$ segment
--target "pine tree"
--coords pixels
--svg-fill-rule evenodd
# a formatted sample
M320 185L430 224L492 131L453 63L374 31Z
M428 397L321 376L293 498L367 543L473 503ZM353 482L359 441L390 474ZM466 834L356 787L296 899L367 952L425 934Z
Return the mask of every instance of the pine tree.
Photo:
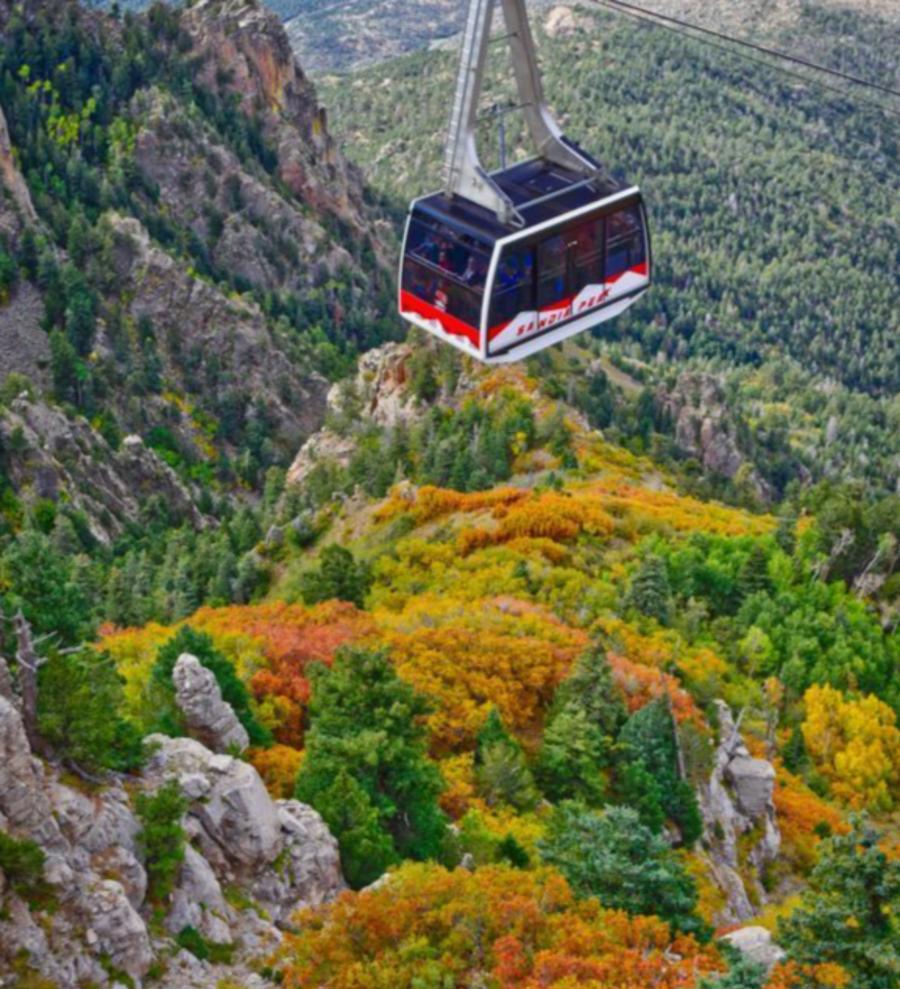
M778 925L778 940L792 959L802 964L835 963L843 967L850 976L852 989L895 989L900 968L900 861L889 858L879 846L882 836L863 820L856 819L850 833L832 837L822 844L819 860L810 877L809 886L796 910Z
M144 760L141 733L120 714L124 706L123 682L109 656L86 649L75 653L53 653L39 671L38 726L42 739L61 756L89 773L106 769L126 772L139 768Z
M657 781L639 758L623 764L617 777L616 798L622 803L634 809L639 815L642 823L655 834L661 833L665 822L662 791Z
M689 784L680 777L675 726L668 698L659 698L640 709L629 718L619 735L619 740L623 747L622 766L636 762L653 777L658 787L664 812L680 826L684 843L690 846L700 836L702 826L696 798Z
M521 745L506 729L497 710L492 708L476 739L475 763L476 779L481 794L491 805L503 803L520 810L532 809L538 803L539 795Z
M360 649L340 650L331 669L321 666L312 669L313 693L309 708L310 728L306 736L306 756L297 779L296 797L316 808L329 807L333 796L328 793L343 772L355 781L377 813L380 830L389 839L397 856L421 859L436 857L442 850L447 824L436 800L444 785L436 767L427 759L422 719L429 709L424 699L398 678L386 654ZM361 828L377 849L386 847L380 838L376 843L369 820L358 807L347 836L340 832L335 835L347 856L354 855L355 829Z
M315 805L332 834L339 838L342 870L345 878L352 888L361 889L374 881L399 860L389 834L382 828L379 814L362 785L343 768L332 784L317 795Z
M349 601L362 608L366 594L371 583L371 576L368 568L363 562L357 562L350 551L336 544L331 544L323 550L318 567L303 575L301 579L301 592L306 603L311 604L333 599Z
M669 622L671 593L664 559L655 554L648 554L644 559L633 576L627 602L638 611L647 616L655 619L665 626Z
M627 710L620 690L615 681L605 650L598 646L580 656L571 674L559 687L554 698L554 708L574 707L583 711L588 721L598 728L604 741L604 747L608 750L627 719ZM603 757L608 762L608 755Z
M597 806L602 803L605 795L605 781L600 770L604 757L604 742L598 727L589 721L584 709L571 705L563 708L547 724L535 767L535 776L544 795L553 802L568 799L578 799L590 806Z
M738 577L738 586L741 599L746 598L756 593L766 591L772 586L768 573L768 558L765 548L757 541L753 546L750 553L741 568Z
M555 809L548 826L546 836L538 845L543 860L561 871L579 897L596 896L604 906L637 914L654 914L669 922L676 930L708 937L708 932L695 913L698 898L695 883L662 838L645 827L634 810L624 807L611 807L602 813L593 812L574 802L565 802Z

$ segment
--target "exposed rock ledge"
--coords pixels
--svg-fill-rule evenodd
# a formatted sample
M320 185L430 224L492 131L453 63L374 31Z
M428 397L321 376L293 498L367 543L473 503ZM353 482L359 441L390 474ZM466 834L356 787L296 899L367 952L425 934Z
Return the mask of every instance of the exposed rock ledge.
M722 925L752 919L767 897L761 880L765 869L777 857L781 840L773 799L775 770L766 760L752 758L741 737L727 704L718 699L719 741L709 782L699 792L704 827L703 842L711 872L726 899L726 905L715 920Z
M119 780L101 788L75 788L31 753L15 698L0 693L0 829L16 838L36 841L46 854L44 877L54 909L27 900L0 871L0 986L31 972L64 989L90 984L107 987L116 981L113 971L128 977L137 989L155 960L170 965L165 985L215 985L217 973L150 928L146 873L138 840L140 826L125 788ZM316 811L295 801L272 801L254 767L230 756L212 752L196 740L155 736L156 751L136 785L151 792L167 780L176 777L190 802L183 822L189 841L175 890L166 906L165 929L173 936L190 925L210 942L235 945L237 973L242 960L270 949L281 937L279 928L298 907L325 902L344 889L337 844Z

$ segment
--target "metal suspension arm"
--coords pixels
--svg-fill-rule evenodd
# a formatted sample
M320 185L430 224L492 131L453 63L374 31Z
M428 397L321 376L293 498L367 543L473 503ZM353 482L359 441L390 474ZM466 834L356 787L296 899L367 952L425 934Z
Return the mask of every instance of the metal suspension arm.
M523 224L523 220L509 199L482 167L477 150L478 107L482 89L496 0L470 0L462 44L460 66L450 123L445 163L445 187L447 192L475 202L496 213L501 222ZM545 102L534 42L528 19L525 0L501 0L518 93L519 101L536 155L590 177L598 173L597 165L567 142Z

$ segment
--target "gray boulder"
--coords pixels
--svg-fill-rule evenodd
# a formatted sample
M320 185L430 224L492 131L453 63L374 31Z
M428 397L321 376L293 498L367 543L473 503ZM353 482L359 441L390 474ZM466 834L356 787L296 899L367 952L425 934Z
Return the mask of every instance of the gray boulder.
M46 793L46 784L43 766L32 754L19 711L4 697L0 696L0 811L13 831L22 832L49 850L61 851L66 849L66 843L53 816L51 805Z
M720 938L754 963L763 966L768 973L775 965L786 958L786 952L772 940L772 936L769 930L760 926L750 926L736 930Z
M182 654L177 661L173 671L176 703L183 715L189 734L215 752L244 751L249 744L249 738L246 730L238 719L233 709L222 697L220 689L213 673L202 665L197 658L189 654Z
M767 761L751 757L727 705L718 700L719 740L714 756L713 770L707 783L699 789L700 806L704 824L704 846L707 851L711 874L726 898L726 907L715 917L718 923L733 923L748 920L759 911L755 904L766 902L766 893L761 880L765 868L777 857L781 841L773 799L775 770ZM738 839L751 832L759 833L743 863L738 856Z
M763 818L772 804L775 776L775 770L768 761L741 755L737 755L728 762L725 772L726 778L733 787L738 809L745 815L754 820Z
M190 800L189 814L199 826L196 833L203 854L226 880L230 872L237 874L259 869L274 861L281 850L280 824L275 806L256 770L248 764L226 755L215 754L195 740L154 735L148 741L157 748L145 772L151 781L175 777L181 782L183 791Z
M294 911L303 906L315 906L330 901L346 888L341 870L338 844L319 815L314 809L295 800L280 800L277 805L283 845L278 869L265 871L254 883L252 889L254 896L262 903L277 922L287 922Z
M220 885L210 865L192 846L188 845L185 850L185 857L180 870L178 886L173 894L171 906L166 922L167 929L175 936L186 927L193 927L207 940L216 944L230 944L234 939L230 924L234 919L234 912L226 902Z
M148 932L143 920L130 903L121 884L113 880L96 880L85 886L83 900L86 924L85 940L97 956L106 956L113 965L136 981L140 980L153 962L153 953Z

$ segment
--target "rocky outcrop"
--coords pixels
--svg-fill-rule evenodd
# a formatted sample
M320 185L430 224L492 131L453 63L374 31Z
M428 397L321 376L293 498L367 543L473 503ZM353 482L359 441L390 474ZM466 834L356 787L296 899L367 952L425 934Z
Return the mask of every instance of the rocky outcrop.
M107 546L121 535L129 523L139 523L142 518L142 506L154 495L164 500L172 516L199 528L208 523L195 507L193 494L166 463L136 436L127 437L116 451L84 418L68 415L61 409L26 393L14 400L7 410L0 410L0 445L6 453L5 470L12 485L22 500L49 499L83 513L95 538Z
M710 872L724 894L726 906L716 919L718 923L734 923L752 918L767 899L762 880L765 869L777 856L781 841L773 800L775 772L770 763L761 759L751 758L727 705L719 699L716 703L719 720L719 741L710 778L699 794L704 826L703 844L709 862Z
M201 125L169 94L156 89L138 94L132 110L141 123L135 142L135 161L145 178L157 187L169 206L209 248L211 259L219 270L231 272L257 289L304 292L317 288L354 262L348 251L326 230L317 214L303 209L248 168L208 128Z
M298 66L281 22L260 0L199 0L187 13L182 22L194 41L194 50L201 62L197 83L226 100L236 96L243 114L259 122L265 137L278 156L277 175L293 195L317 210L334 214L367 238L371 236L365 219L369 212L363 201L361 178L338 152L328 130L324 109L319 106L313 85Z
M740 449L737 426L733 420L721 382L715 375L699 372L681 374L674 388L658 390L656 397L657 406L673 420L676 443L683 452L696 458L707 472L733 480L743 468L747 483L751 485L760 499L769 502L774 494L767 484L752 467L746 454Z
M347 435L327 427L312 435L300 449L288 471L287 480L288 485L300 485L319 462L328 461L347 466L355 449L355 441L350 433L360 423L390 427L402 424L409 425L421 417L424 411L409 388L410 380L409 363L413 353L412 345L404 343L387 343L361 356L355 378L349 383L345 382L332 386L327 397L328 412L337 419L348 421Z
M37 222L37 218L28 187L20 171L13 153L6 117L0 107L0 187L6 195L0 195L0 231L15 240L25 224Z
M328 383L320 375L304 371L281 348L259 307L245 298L228 297L219 287L191 276L182 264L155 244L144 227L134 218L112 215L108 219L117 247L114 260L116 279L130 301L129 314L136 322L144 319L154 328L166 379L184 394L194 396L201 406L206 403L227 404L238 410L238 420L247 423L263 408L276 443L292 450L322 424ZM204 383L217 382L212 394Z
M195 740L153 736L149 742L158 747L145 773L152 786L174 777L190 802L185 825L193 843L220 882L237 883L248 890L259 905L276 921L285 921L300 905L320 903L332 898L344 888L337 844L316 812L294 801L272 801L254 767L229 756L213 753Z
M721 939L754 963L761 966L768 972L777 964L786 958L786 952L773 941L771 933L768 929L760 926L748 926L724 935Z
M16 703L0 694L0 830L16 839L36 841L45 854L44 889L37 897L0 875L0 985L14 971L13 981L32 976L64 989L90 984L102 987L127 983L139 987L154 962L171 966L172 985L215 985L237 973L244 985L256 984L241 960L270 952L281 938L279 927L301 906L324 903L343 889L337 844L316 812L295 801L272 801L254 768L232 757L214 753L193 739L153 738L157 750L141 778L130 780L130 787L152 792L168 779L176 778L189 802L183 825L189 839L174 890L165 907L165 936L150 922L160 905L147 903L147 875L142 859L139 822L126 787L114 780L104 786L74 787L32 755ZM233 946L237 954L234 972L215 968L177 949L172 939L189 926L210 943Z
M242 752L249 744L248 734L230 705L224 701L214 674L203 666L195 656L184 654L178 658L173 671L176 704L182 713L189 734L216 752Z

